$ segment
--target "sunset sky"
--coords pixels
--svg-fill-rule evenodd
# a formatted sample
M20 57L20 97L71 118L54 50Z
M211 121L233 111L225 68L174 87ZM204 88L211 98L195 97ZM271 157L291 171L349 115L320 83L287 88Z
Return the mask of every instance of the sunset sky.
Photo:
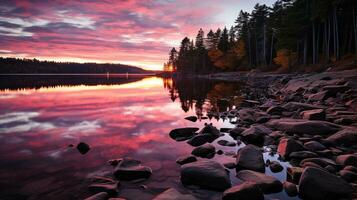
M7 57L33 58L60 61L114 63L128 64L154 70L162 69L162 64L166 61L168 52L172 46L178 47L181 40L184 36L194 37L197 33L198 29L202 27L206 33L210 28L215 29L226 26L230 28L238 14L239 10L251 11L256 3L271 5L276 0L141 0L107 0L103 1L95 0L80 1L58 0L49 1L39 0L15 0L11 1L1 0L0 7L0 56Z

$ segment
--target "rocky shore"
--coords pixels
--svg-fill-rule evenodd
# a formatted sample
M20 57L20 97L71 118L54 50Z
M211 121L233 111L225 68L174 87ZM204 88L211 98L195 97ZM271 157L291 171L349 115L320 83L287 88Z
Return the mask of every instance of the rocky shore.
M225 200L245 199L254 200L269 199L266 195L284 191L290 197L297 197L303 199L319 199L323 200L350 199L357 199L357 70L337 72L329 72L314 74L271 74L253 73L234 75L215 75L208 78L234 81L238 79L246 83L241 92L244 99L238 107L228 111L207 113L208 118L216 117L224 119L234 119L235 128L223 128L219 129L208 122L201 130L195 127L184 127L172 130L168 135L178 142L186 142L193 147L191 155L183 156L177 159L177 164L181 166L180 183L187 188L188 193L182 193L174 188L170 188L156 196L154 200L173 199L199 199L190 191L193 187L221 192L221 198ZM129 158L109 160L109 164L113 166L113 179L104 179L100 177L88 188L97 193L86 200L113 199L122 199L117 197L119 181L131 181L151 178L152 170L139 161ZM235 157L235 162L223 163L212 159L215 155L228 153L216 149L216 144L228 147L240 146L239 150L230 156ZM266 173L268 169L275 174L284 170L283 162L290 162L286 170L286 180L282 181ZM262 155L266 153L279 155L277 160L268 160ZM232 169L234 169L234 178L240 180L240 184L232 184ZM185 119L194 122L198 121L194 115ZM221 139L224 135L229 135L231 140Z

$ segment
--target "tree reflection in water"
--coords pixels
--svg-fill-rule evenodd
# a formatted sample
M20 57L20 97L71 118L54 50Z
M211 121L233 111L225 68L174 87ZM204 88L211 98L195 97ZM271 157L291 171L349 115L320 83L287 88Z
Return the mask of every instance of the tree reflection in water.
M194 110L198 118L202 118L206 114L210 118L214 118L219 119L219 113L227 111L233 109L237 106L242 102L241 89L242 83L238 82L229 82L205 79L197 78L163 78L163 84L165 89L168 90L171 100L174 101L179 100L181 104L181 107L184 112L188 112L190 110Z

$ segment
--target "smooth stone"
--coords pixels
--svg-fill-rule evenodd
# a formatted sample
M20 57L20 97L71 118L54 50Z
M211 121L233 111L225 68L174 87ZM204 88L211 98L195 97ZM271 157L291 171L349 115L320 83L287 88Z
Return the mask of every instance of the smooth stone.
M275 177L266 175L263 173L253 171L249 170L242 170L237 173L237 178L241 179L243 181L249 181L253 182L258 185L265 194L280 192L283 188L283 186L281 182L277 179Z
M357 166L357 155L355 154L348 154L344 155L340 155L336 157L336 163L344 166L350 165L353 166Z
M181 165L182 165L193 162L197 161L197 158L194 156L182 156L184 157L179 157L176 161L176 163L180 164Z
M319 156L315 153L310 151L296 151L298 152L294 152L290 153L289 158L294 159L299 159L314 158Z
M297 167L288 167L287 170L287 180L292 182L296 184L298 184L299 181L303 171L303 168Z
M118 193L118 184L116 183L112 184L106 183L95 183L97 184L92 184L88 187L90 191L95 192L105 192L109 194L110 195L114 195Z
M252 126L241 133L242 139L245 143L252 144L259 146L262 146L264 143L265 136L270 135L268 134L272 133L272 130L262 125L255 125L257 126Z
M326 147L320 143L316 141L309 141L311 142L306 142L304 145L304 146L307 150L314 151L322 151L326 149Z
M319 166L323 168L329 165L336 166L337 166L336 162L330 159L326 158L309 158L302 160L300 163L301 166L304 166L305 163L314 163Z
M298 119L281 118L283 119L279 119L271 120L266 124L269 126L275 128L280 131L284 131L288 133L297 134L322 135L326 135L333 134L340 130L341 128L340 126L329 122L323 121Z
M273 115L281 115L282 113L282 112L286 111L286 109L280 106L273 106L269 107L266 111L268 114Z
M171 130L169 134L171 138L177 141L181 141L186 140L194 136L199 129L199 128L192 127L189 127L185 128L180 128Z
M304 151L305 150L304 146L295 140L291 138L284 138L282 139L281 139L278 146L278 150L277 151L280 156L286 159L289 159L290 154L294 152Z
M202 134L207 134L217 137L221 136L220 135L220 131L215 127L211 124L205 124L205 125L199 133Z
M200 186L203 188L215 190L222 191L231 187L231 183L229 175L223 165L215 161L207 160L202 160L195 162L186 164L181 166L181 182L185 185L195 185Z
M343 179L348 182L355 182L353 181L357 180L357 173L352 171L346 170L341 170L339 173L342 179Z
M152 171L150 167L145 166L141 165L141 161L135 160L131 158L123 158L123 160L115 167L114 172L114 176L118 179L127 181L139 179L146 179L150 177L152 173Z
M324 91L327 91L331 94L329 95L336 96L337 93L343 93L350 89L350 87L346 85L327 85L329 86L325 86L321 89Z
M296 111L298 110L303 111L310 110L321 109L324 107L315 105L305 103L295 102L289 102L282 106L283 108L289 111Z
M189 121L196 122L198 118L195 116L190 116L183 118L187 120Z
M335 144L341 145L345 145L348 146L357 144L357 128L346 128L328 137L326 140Z
M204 144L204 145L194 148L191 153L192 155L203 158L210 158L214 157L214 155L216 151L214 146L210 144Z
M286 181L283 183L283 187L285 191L288 195L289 196L291 197L299 195L298 194L297 185L293 183Z
M223 164L224 166L225 167L229 169L233 169L236 168L236 163L234 162L228 162Z
M347 198L351 196L353 189L351 185L341 178L323 170L318 168L312 167L308 167L304 169L299 182L299 194L301 198L306 199L320 199L333 200L343 198Z
M229 135L234 139L236 139L239 135L240 137L241 133L246 129L239 127L237 127L229 131Z
M237 169L238 170L246 169L261 172L265 172L265 165L262 152L259 148L253 145L248 145L238 150L236 161Z
M84 155L85 154L90 150L90 146L87 144L83 142L81 142L77 144L77 147L76 147L79 152Z
M269 167L272 172L275 173L281 172L284 168L278 161L272 161L271 163L270 161Z
M264 200L264 196L263 193L256 183L252 182L244 182L244 183L232 187L224 191L222 199L225 200Z
M234 142L229 141L225 140L220 140L216 142L218 143L218 144L222 146L228 146L232 147L236 146L236 143Z
M195 200L197 199L193 196L189 194L182 194L175 189L174 188L170 188L161 193L152 200Z
M105 192L102 192L98 193L87 198L84 200L106 200L108 198L108 194Z
M192 138L187 141L187 143L191 145L192 146L196 147L202 145L206 143L210 140L209 137L211 136L204 134L199 134L192 137Z
M301 112L301 115L303 119L312 120L325 120L326 118L326 114L324 110L325 109L315 109L313 110L309 110Z

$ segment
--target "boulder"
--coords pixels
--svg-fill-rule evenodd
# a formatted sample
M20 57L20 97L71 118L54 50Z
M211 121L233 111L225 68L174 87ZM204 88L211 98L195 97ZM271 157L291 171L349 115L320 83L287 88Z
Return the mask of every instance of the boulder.
M336 162L330 159L326 158L309 158L302 160L300 163L301 166L303 166L307 163L313 163L323 168L329 165L333 166L337 166Z
M265 175L264 173L257 172L249 170L242 170L237 173L237 178L241 179L243 181L248 181L253 182L266 194L279 192L282 190L283 186L281 182L279 180L272 176Z
M288 167L287 170L287 180L292 182L296 184L298 184L299 181L303 171L303 168L297 167Z
M322 151L326 149L326 147L322 144L316 141L308 141L310 142L306 142L304 145L304 146L307 150L314 151Z
M301 112L301 115L303 119L312 120L322 120L322 121L326 119L326 114L324 110L325 109L316 109L312 110L309 110Z
M312 100L312 102L317 101L321 101L325 100L332 95L329 95L328 91L321 91L314 94L311 94L308 98L308 99L311 103Z
M198 157L206 158L210 158L214 157L215 151L215 147L212 145L210 144L206 144L201 146L194 148L196 149L193 149L191 153L193 154L191 155L194 155Z
M272 130L262 125L255 125L257 126L252 126L241 133L242 139L245 143L252 144L259 146L261 146L264 144L264 140L265 136L266 136L273 132Z
M324 91L326 91L331 95L329 96L334 96L334 98L337 94L338 93L343 93L350 89L350 87L346 85L327 85L329 86L325 86L321 89Z
M281 172L284 168L278 161L273 161L269 163L269 167L272 172L275 173Z
M346 170L344 170L344 169L339 172L339 173L342 179L343 179L348 182L355 182L353 181L357 180L357 173L352 171Z
M107 199L109 195L105 192L102 192L98 193L87 198L84 200L105 200Z
M292 111L303 111L310 110L321 109L324 107L315 105L305 103L295 102L290 102L286 103L286 104L282 106L285 110Z
M183 157L179 157L176 161L176 163L180 164L181 165L182 165L193 162L197 161L197 158L194 156L181 156Z
M323 170L318 168L312 167L308 167L304 169L299 182L299 193L301 198L306 199L320 199L333 200L343 198L347 198L351 196L353 189L351 185L341 178Z
M171 138L177 141L183 141L188 139L194 136L199 129L199 128L192 127L189 127L185 128L180 128L172 130L169 134Z
M77 147L77 149L81 154L85 154L90 150L90 146L87 144L83 142L79 142L81 143L78 143L76 149Z
M170 188L161 193L152 200L195 200L197 199L193 196L189 194L182 194L175 189L174 188Z
M192 138L187 141L187 143L191 145L192 146L196 147L202 145L206 143L210 140L210 136L206 134L199 134L192 137Z
M257 147L253 145L248 145L238 150L236 161L237 168L238 170L245 169L261 172L265 172L265 166L262 151Z
M240 137L241 133L246 129L239 127L237 127L229 131L229 135L234 139L236 139L239 135Z
M278 146L278 150L277 151L280 156L288 160L291 153L300 151L304 151L305 149L302 144L291 138L284 138L282 139L281 139Z
M262 190L253 182L245 182L243 183L235 186L224 191L222 199L225 200L238 200L236 199L243 200L264 200L264 196Z
M187 120L189 121L196 122L198 118L195 116L190 116L183 118Z
M152 171L150 167L145 166L141 165L141 161L135 160L131 158L123 158L121 162L115 167L114 172L114 176L118 179L127 181L139 179L146 179L150 177L152 173Z
M195 185L199 186L203 188L221 191L228 189L231 185L229 175L225 169L223 165L215 161L207 160L203 160L195 162L186 164L181 166L181 182L185 185Z
M282 112L286 111L286 109L280 106L272 106L268 108L266 112L271 115L281 115L282 113Z
M289 196L291 197L299 195L298 194L298 192L296 184L286 181L283 183L283 187L285 191L288 195Z
M336 161L336 163L344 166L350 165L353 166L357 166L357 154L348 154L344 155L341 155L337 156Z
M328 141L335 144L340 145L344 145L348 146L357 144L357 128L346 128L328 137L327 140Z
M298 134L323 135L327 135L335 133L341 129L341 127L335 124L324 121L316 121L300 119L293 119L284 118L280 119L271 120L266 124L270 127L271 127L275 128L280 131L285 131L288 133L294 134Z
M298 152L294 152L290 153L289 158L294 159L298 159L313 158L318 157L319 156L315 153L310 151L296 151Z
M234 142L229 141L225 140L220 140L216 142L219 143L217 144L224 146L228 146L232 147L236 146L236 143Z

